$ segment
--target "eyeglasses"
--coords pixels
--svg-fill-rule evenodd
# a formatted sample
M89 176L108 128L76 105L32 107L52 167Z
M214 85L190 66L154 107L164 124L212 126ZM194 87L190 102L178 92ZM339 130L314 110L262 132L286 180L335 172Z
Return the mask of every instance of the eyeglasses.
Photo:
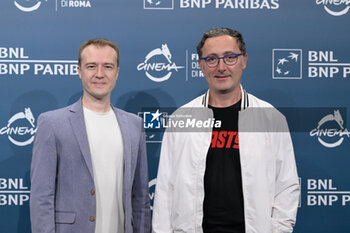
M223 59L224 63L229 66L232 66L236 64L239 56L244 54L239 54L231 53L233 54L228 54L222 57L214 56L208 56L200 59L205 61L208 67L214 68L215 67L219 64L219 60L222 59Z

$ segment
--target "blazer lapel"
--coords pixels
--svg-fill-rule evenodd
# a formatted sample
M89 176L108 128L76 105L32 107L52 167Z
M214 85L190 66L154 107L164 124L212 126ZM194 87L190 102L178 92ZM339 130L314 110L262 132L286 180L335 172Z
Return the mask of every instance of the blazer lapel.
M81 99L78 99L80 100L73 104L69 110L71 112L70 119L71 126L73 130L74 134L77 139L79 146L85 161L88 168L92 177L93 177L93 171L92 166L91 155L88 140L83 112L83 108L82 106Z

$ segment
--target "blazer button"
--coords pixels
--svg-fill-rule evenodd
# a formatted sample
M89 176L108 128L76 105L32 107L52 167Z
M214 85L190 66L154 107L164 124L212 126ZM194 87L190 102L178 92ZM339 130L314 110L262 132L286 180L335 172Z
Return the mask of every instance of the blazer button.
M90 219L91 222L94 222L95 221L95 217L93 216L91 216Z
M95 190L93 189L90 191L91 195L95 195Z

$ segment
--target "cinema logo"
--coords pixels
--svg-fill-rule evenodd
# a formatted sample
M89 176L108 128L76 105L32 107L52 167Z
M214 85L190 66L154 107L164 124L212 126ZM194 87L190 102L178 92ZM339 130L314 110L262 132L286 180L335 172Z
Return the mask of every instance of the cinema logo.
M35 120L32 113L30 108L25 108L24 112L20 112L12 116L9 120L7 126L4 127L0 129L0 134L2 135L6 134L8 137L9 141L11 141L14 145L21 146L25 146L31 144L34 140L34 134L36 133L37 129L34 124Z
M169 79L174 71L177 71L184 68L183 66L178 66L170 59L172 59L172 55L167 45L168 44L162 44L161 48L157 48L148 53L145 57L145 60L137 66L137 70L140 71L144 71L147 77L151 80L155 82L163 82Z
M332 179L307 179L307 205L310 206L350 206L350 191L339 191L337 187L334 184Z
M345 137L350 137L350 133L348 131L344 126L344 122L339 110L335 110L333 114L329 114L323 117L318 123L317 127L310 132L310 136L315 137L317 137L319 142L324 146L328 148L333 148L339 146L343 143Z
M27 202L29 200L30 196L30 192L29 188L25 186L23 178L0 178L0 206L21 206Z
M341 16L347 13L349 13L348 12L350 8L350 0L316 0L316 4L319 5L323 5L325 11L329 14L335 16Z
M42 1L32 0L27 1L21 0L15 0L14 3L14 4L17 8L23 12L32 12L38 10L42 3ZM45 0L46 2L48 1L46 0Z

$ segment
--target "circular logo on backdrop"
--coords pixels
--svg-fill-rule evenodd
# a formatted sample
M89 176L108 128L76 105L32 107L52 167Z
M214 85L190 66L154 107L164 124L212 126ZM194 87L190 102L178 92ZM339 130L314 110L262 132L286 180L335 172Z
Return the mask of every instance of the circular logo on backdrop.
M8 139L15 145L20 146L24 146L28 145L32 143L34 139L34 133L35 135L37 129L36 128L34 124L35 120L32 113L30 108L28 107L29 108L25 108L24 112L20 112L14 115L8 120L8 125L2 128L1 127L0 133L1 135L6 134L8 135Z
M323 117L318 123L317 128L313 129L310 133L310 136L314 136L318 137L318 141L324 146L329 148L333 148L339 146L343 143L344 139L345 136L350 137L350 134L346 128L344 128L344 122L339 110L335 110L333 114L329 114Z
M24 12L31 12L36 10L40 7L41 3L41 1L33 0L24 1L22 0L15 0L14 3L16 7L20 10ZM46 1L48 0L44 0Z
M138 72L139 71L145 71L146 76L151 80L155 82L162 82L168 80L171 76L173 71L179 71L177 70L185 67L181 66L177 66L171 59L172 59L172 55L169 50L167 44L162 44L162 48L157 48L148 53L145 58L144 62L140 63L137 67Z
M349 11L350 7L348 6L350 3L350 1L348 0L337 0L333 1L325 0L316 0L316 4L319 5L323 5L326 12L334 16L341 16L345 14Z

